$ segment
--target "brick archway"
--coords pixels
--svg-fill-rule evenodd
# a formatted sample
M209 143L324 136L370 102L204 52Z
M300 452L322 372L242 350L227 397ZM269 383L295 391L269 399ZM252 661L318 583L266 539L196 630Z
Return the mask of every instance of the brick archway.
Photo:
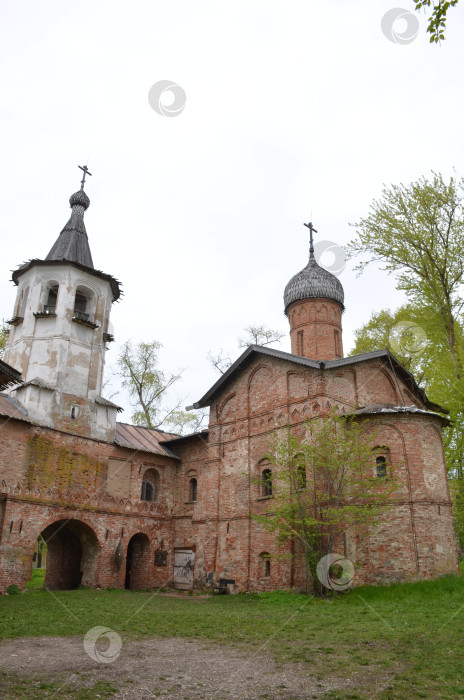
M125 588L131 590L138 590L149 587L151 583L149 574L150 562L150 542L148 536L142 533L137 533L130 538L127 549L126 565Z
M70 590L82 585L93 587L97 585L96 574L99 546L97 538L93 530L83 522L74 519L66 520L57 520L45 528L41 534L47 545L47 555L45 581L45 588L52 590Z

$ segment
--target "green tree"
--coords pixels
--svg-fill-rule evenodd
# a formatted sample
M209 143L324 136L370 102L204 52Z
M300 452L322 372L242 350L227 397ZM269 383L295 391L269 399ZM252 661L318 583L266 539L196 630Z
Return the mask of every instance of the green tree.
M128 391L134 410L132 419L136 425L154 428L164 426L180 434L198 429L207 414L201 411L201 415L187 413L181 410L182 399L177 398L174 404L168 405L167 397L168 391L181 377L183 370L172 374L167 374L159 368L159 351L162 346L158 341L140 342L134 346L128 340L122 347L117 360L118 369L116 373L121 377L123 386Z
M271 474L267 477L272 486L272 497L267 502L266 513L252 515L266 530L275 534L279 542L292 540L298 543L304 559L307 593L313 590L323 596L327 591L318 578L317 566L322 557L332 553L339 544L344 532L364 530L377 524L383 512L388 508L392 493L397 487L397 482L391 476L382 479L374 475L372 445L376 442L373 431L366 440L365 425L333 413L326 417L311 420L306 423L306 435L302 440L292 433L289 427L272 434L267 459L272 466Z
M382 198L373 202L369 215L356 224L358 237L349 244L350 257L362 255L364 260L357 266L360 270L372 262L381 262L388 271L396 274L397 287L406 293L408 304L393 312L384 310L374 315L356 334L354 353L380 348L378 343L390 349L407 368L414 373L431 400L450 410L451 424L444 432L444 444L449 477L463 483L455 485L454 494L464 493L464 337L463 316L464 300L462 295L464 268L464 210L463 203L464 181L452 178L446 183L440 174L433 173L431 180L423 178L406 186L402 184L383 189ZM403 353L395 346L394 329L401 321L412 330L412 341L400 343ZM464 523L464 499L455 501L455 515L460 519L459 508L463 508L462 517Z
M8 335L9 329L5 322L6 321L3 321L0 327L0 359L3 359L5 351L6 344L8 339Z
M445 39L445 34L447 15L449 8L457 5L459 0L438 0L437 2L434 0L414 0L415 8L418 11L427 8L433 7L432 12L428 18L429 25L428 23L427 31L430 35L430 43L436 43Z
M389 188L384 187L381 199L372 202L369 215L353 225L357 228L357 236L348 246L349 257L363 255L364 259L356 266L361 272L369 263L382 262L385 270L396 273L397 289L404 290L410 301L417 307L424 306L437 317L445 334L458 377L462 366L461 348L457 347L458 326L464 303L460 293L464 270L464 178L458 181L452 177L447 184L441 174L433 174L433 178L428 181L425 177L408 185L393 185Z

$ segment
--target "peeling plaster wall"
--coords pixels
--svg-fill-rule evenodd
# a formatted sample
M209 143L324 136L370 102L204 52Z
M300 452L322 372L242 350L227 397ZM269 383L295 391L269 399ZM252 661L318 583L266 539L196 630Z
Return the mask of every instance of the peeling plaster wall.
M29 292L22 323L12 325L4 360L21 372L25 383L38 378L55 389L54 395L23 389L9 389L36 421L64 429L71 414L72 404L80 405L79 415L73 426L73 432L108 440L113 440L115 415L115 410L101 412L95 404L95 399L101 392L106 349L103 334L107 329L112 301L111 287L108 281L64 263L63 266L34 266L21 276L16 305L16 312L20 310L23 292L28 286ZM73 320L75 295L78 288L89 295L86 312L91 322L97 324L95 329ZM56 303L56 316L34 316L44 311L49 286L58 284L59 288Z

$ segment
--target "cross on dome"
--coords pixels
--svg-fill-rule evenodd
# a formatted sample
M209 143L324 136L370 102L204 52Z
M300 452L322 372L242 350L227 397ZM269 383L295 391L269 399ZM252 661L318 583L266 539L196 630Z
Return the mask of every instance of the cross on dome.
M310 233L310 259L314 259L314 250L313 237L313 233L318 233L318 232L313 226L312 222L308 222L310 223L304 223L304 227L305 226L309 229Z

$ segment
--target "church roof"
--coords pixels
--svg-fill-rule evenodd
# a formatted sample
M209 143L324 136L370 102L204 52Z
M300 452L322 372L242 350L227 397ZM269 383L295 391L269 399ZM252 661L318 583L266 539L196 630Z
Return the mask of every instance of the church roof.
M84 213L90 204L90 201L83 189L71 195L69 202L72 210L70 218L62 230L58 238L52 247L45 260L58 260L78 263L90 268L94 268L84 221Z
M342 284L336 276L319 265L313 256L309 260L305 268L292 277L286 286L284 293L284 299L285 313L287 313L288 307L296 301L309 298L325 298L332 299L340 303L344 308L344 292Z
M419 387L413 376L397 359L390 351L386 349L369 352L329 361L318 361L264 346L250 345L242 354L228 369L199 401L188 407L187 410L205 407L210 405L219 391L257 355L267 356L323 371L376 359L384 360L403 380L410 389L419 396L429 410L444 413L449 413L449 411L430 401L423 389Z

